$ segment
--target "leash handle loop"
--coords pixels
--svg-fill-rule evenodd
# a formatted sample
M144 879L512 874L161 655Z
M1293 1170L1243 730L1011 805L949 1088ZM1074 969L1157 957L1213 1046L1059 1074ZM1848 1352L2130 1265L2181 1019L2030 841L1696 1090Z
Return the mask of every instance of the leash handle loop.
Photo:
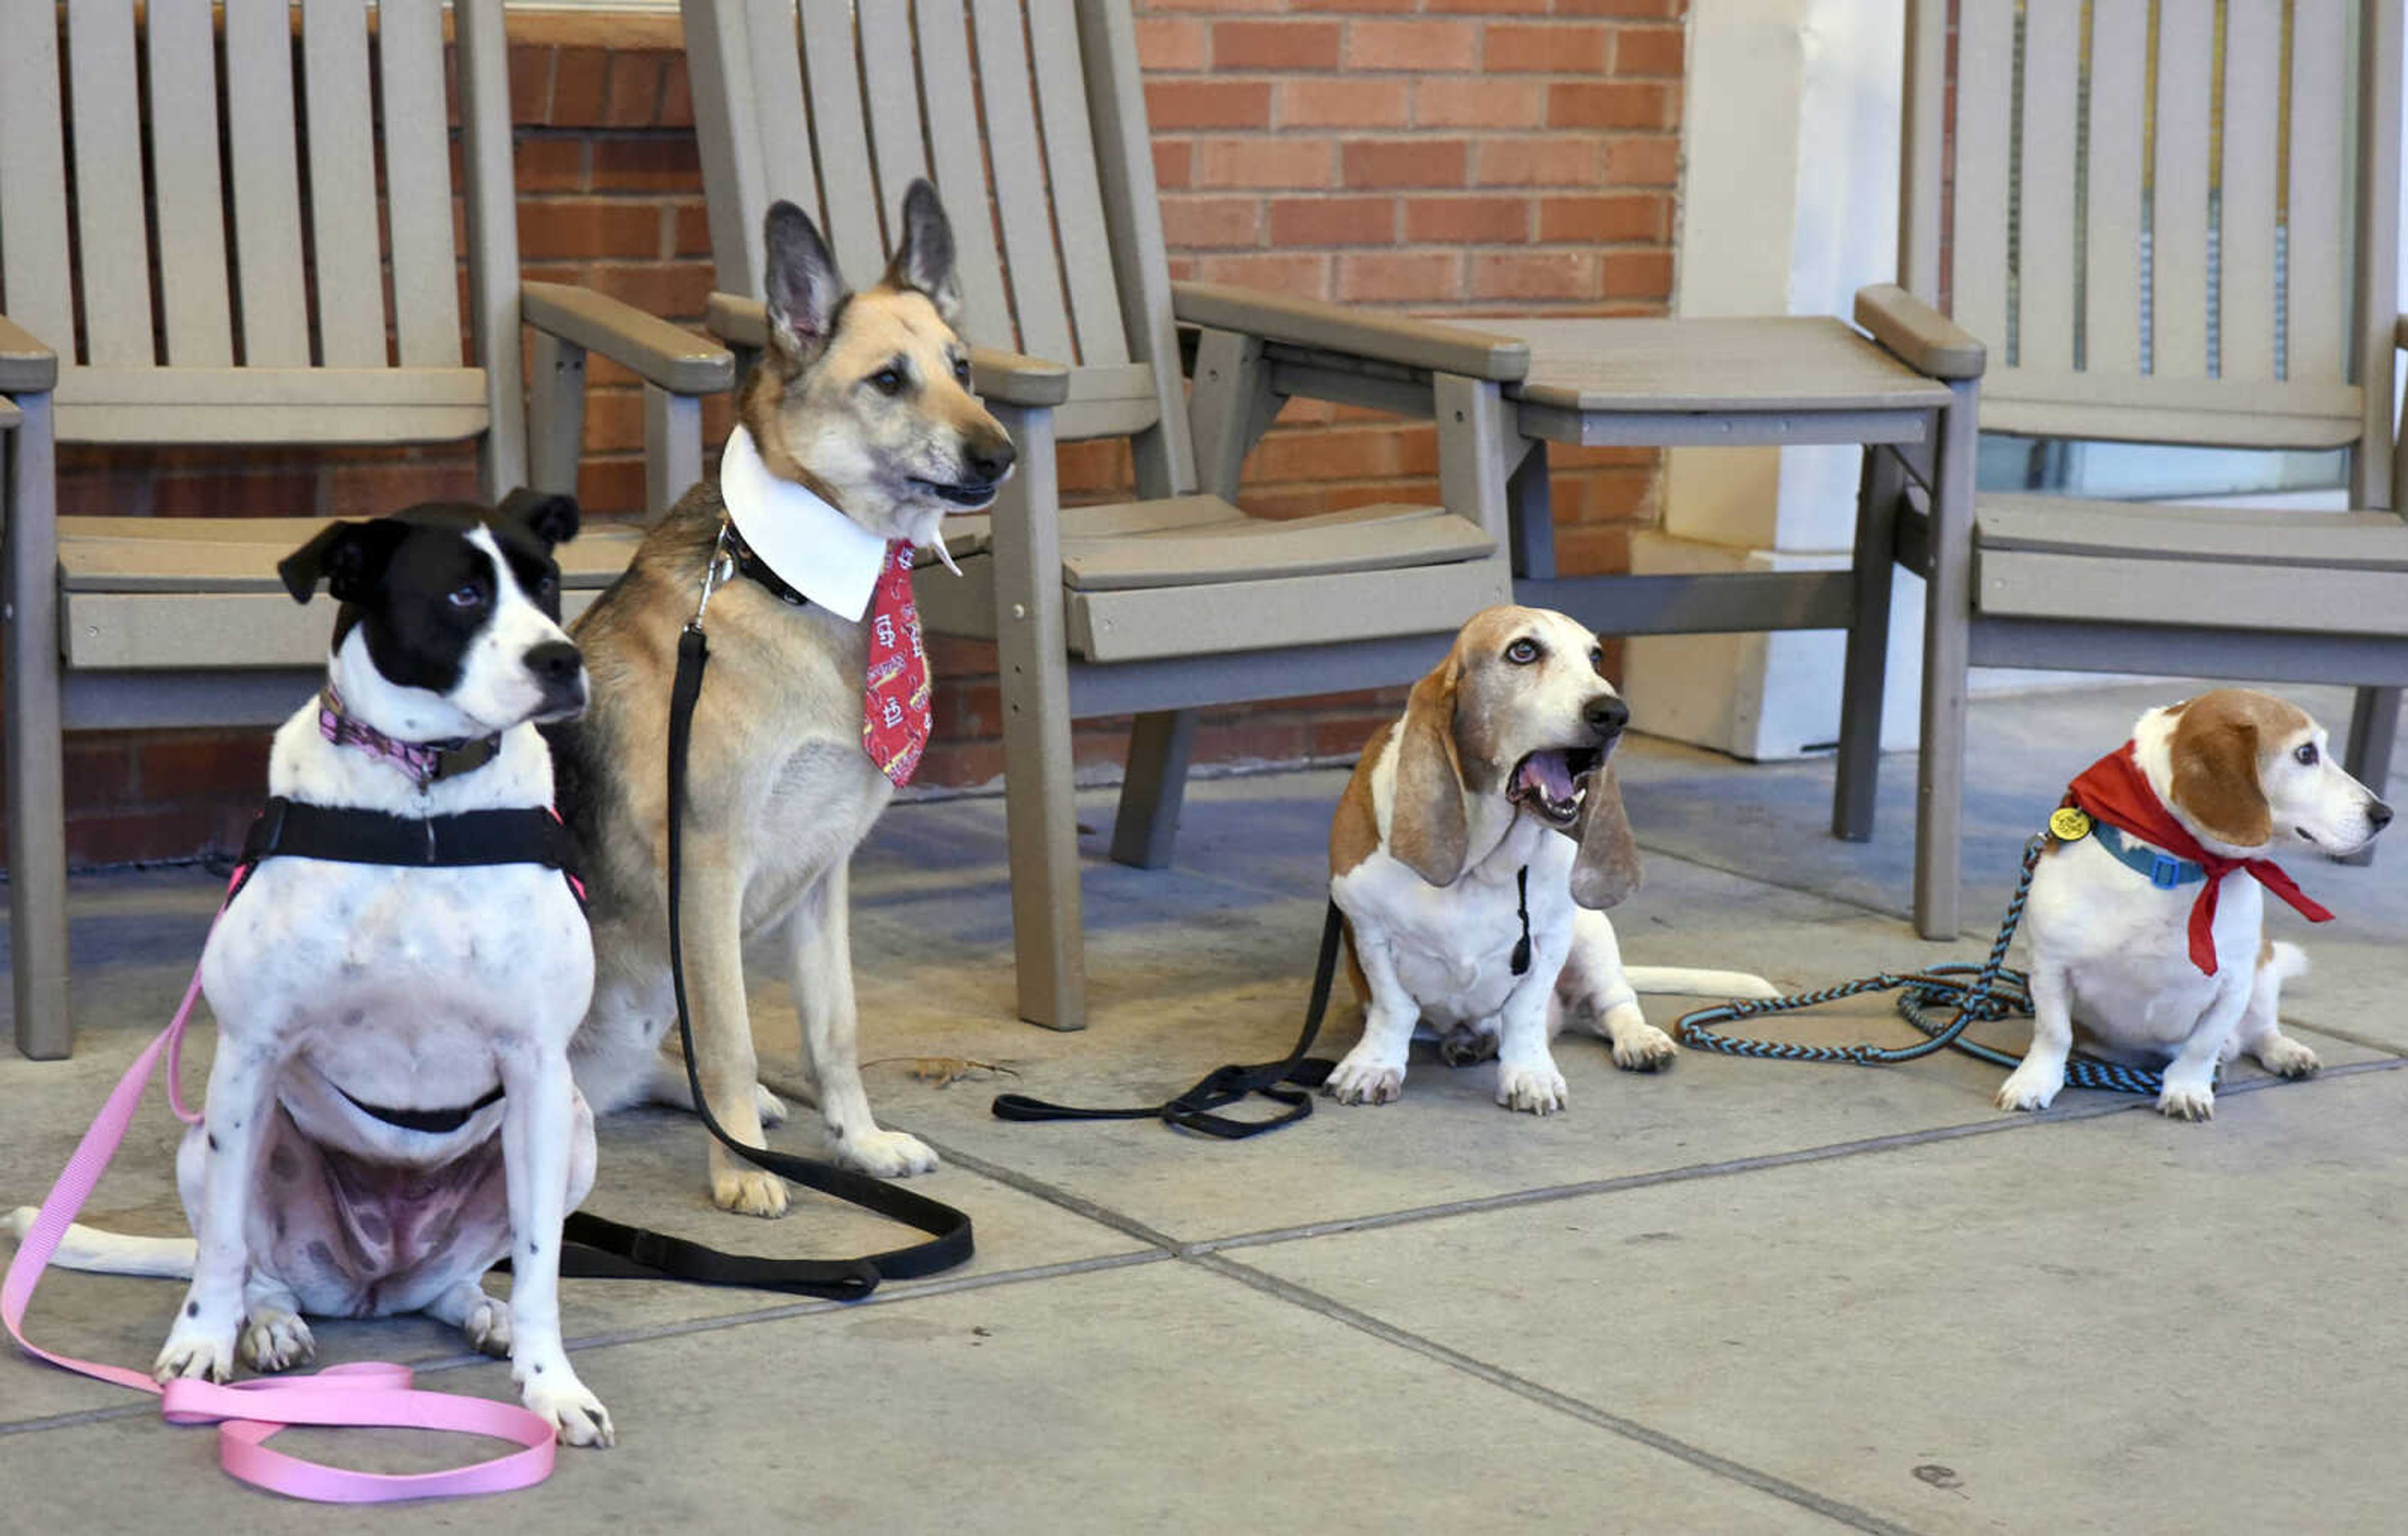
M1883 973L1815 990L1770 999L1739 1000L1686 1013L1674 1027L1677 1037L1689 1048L1757 1059L1866 1066L1895 1065L1949 1048L2012 1071L2023 1058L1963 1038L1971 1024L2033 1015L2028 976L2003 963L2023 914L2038 861L2049 839L2037 834L2026 844L2019 878L1988 956L1979 965L1950 961L1908 974ZM1869 1043L1828 1046L1716 1033L1713 1025L1819 1006L1851 996L1896 990L1898 1013L1927 1038L1909 1046L1886 1047ZM2162 1088L2162 1074L2076 1054L2067 1060L2066 1082L2078 1088L2155 1096Z
M1301 1031L1290 1053L1279 1061L1253 1064L1233 1063L1218 1067L1187 1090L1160 1105L1100 1108L1056 1104L1016 1093L997 1095L990 1110L998 1118L1016 1121L1159 1119L1172 1128L1225 1140L1242 1140L1308 1118L1313 1110L1311 1089L1320 1087L1335 1066L1329 1060L1307 1058L1325 1017L1332 988L1343 918L1334 900L1326 909L1312 988ZM1287 1107L1281 1113L1260 1120L1241 1119L1214 1113L1256 1094Z
M163 1052L170 1061L170 1098L188 1123L172 1074L201 984L198 965L174 1018L129 1065L59 1175L0 1280L0 1323L24 1353L60 1368L161 1397L163 1417L178 1424L219 1423L221 1465L234 1477L272 1491L312 1501L355 1503L497 1492L532 1486L551 1474L556 1448L553 1427L522 1405L413 1389L408 1368L379 1361L339 1365L305 1377L257 1379L227 1387L190 1378L161 1385L137 1371L53 1353L29 1342L22 1326L30 1301L57 1248L119 1149ZM480 1435L514 1442L519 1450L469 1466L413 1474L380 1474L314 1463L265 1446L267 1438L293 1425L418 1428Z

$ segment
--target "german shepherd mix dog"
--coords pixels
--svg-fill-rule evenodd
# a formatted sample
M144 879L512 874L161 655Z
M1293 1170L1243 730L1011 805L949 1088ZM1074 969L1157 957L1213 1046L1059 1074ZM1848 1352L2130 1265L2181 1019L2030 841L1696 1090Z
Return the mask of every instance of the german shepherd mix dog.
M916 181L905 198L902 242L877 287L853 294L807 215L781 201L767 216L768 347L738 392L738 423L718 477L696 485L645 538L629 569L576 627L595 689L587 715L555 735L565 808L588 854L597 974L593 1003L572 1048L579 1083L598 1114L647 1098L692 1105L681 1066L661 1047L676 1017L667 952L666 742L677 647L733 512L743 571L709 601L711 661L694 718L683 822L684 948L699 1084L730 1135L754 1144L784 1110L759 1086L743 976L748 949L784 965L800 1018L805 1067L838 1162L883 1177L930 1171L938 1159L920 1140L876 1125L859 1075L849 937L848 861L925 743L926 670L908 597L909 548L934 545L942 516L987 506L1015 457L1007 433L970 392L968 349L952 326L959 308L951 229L930 186ZM709 1149L712 1197L724 1209L774 1217L788 1204L782 1179L741 1164L714 1142ZM884 750L871 716L902 716L902 702L916 708L921 732L900 751ZM898 637L885 599L898 587L905 605ZM880 699L899 670L912 697Z

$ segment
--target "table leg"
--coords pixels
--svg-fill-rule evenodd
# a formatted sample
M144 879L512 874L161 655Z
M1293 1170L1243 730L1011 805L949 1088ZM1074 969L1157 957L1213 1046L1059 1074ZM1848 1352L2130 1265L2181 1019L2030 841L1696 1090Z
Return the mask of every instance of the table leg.
M1928 939L1953 940L1958 932L1967 690L1971 614L1971 559L1978 427L1978 380L1962 380L1951 383L1952 404L1942 412L1931 488L1921 732L1918 759L1917 846L1913 914L1918 932Z
M1832 826L1833 836L1848 841L1868 842L1873 834L1892 594L1897 550L1897 518L1904 485L1903 469L1894 453L1878 444L1864 447L1851 583L1851 619L1845 659Z

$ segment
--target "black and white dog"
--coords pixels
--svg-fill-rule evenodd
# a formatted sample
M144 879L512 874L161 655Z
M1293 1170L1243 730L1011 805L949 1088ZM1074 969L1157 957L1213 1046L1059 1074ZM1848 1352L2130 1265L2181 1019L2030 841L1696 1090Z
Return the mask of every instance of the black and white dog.
M177 1173L195 1241L129 1238L75 1229L58 1258L71 1268L192 1276L191 1287L154 1368L158 1377L227 1377L236 1358L270 1372L310 1358L315 1344L300 1315L356 1316L422 1311L462 1328L472 1345L510 1358L526 1404L570 1444L610 1444L609 1415L574 1373L559 1334L557 1277L562 1221L595 1179L593 1120L572 1082L566 1047L590 1001L594 959L580 899L559 871L536 862L493 862L494 846L437 860L437 833L487 837L551 818L552 756L533 722L574 716L587 701L583 662L561 628L555 547L578 529L574 502L518 491L500 508L429 504L375 521L334 523L279 567L295 601L308 602L322 579L338 601L326 692L291 716L273 739L268 820L316 818L341 858L275 852L253 869L217 923L202 957L202 982L220 1029L204 1119L182 1142ZM348 861L351 829L411 837L423 828L426 858L417 865ZM481 1289L480 1276L507 1255L514 1270L508 1309Z

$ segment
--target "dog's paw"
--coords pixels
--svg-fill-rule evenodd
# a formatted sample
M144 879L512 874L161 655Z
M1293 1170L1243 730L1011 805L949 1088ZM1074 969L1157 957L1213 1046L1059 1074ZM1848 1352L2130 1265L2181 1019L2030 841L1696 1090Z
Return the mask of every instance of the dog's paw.
M1612 1056L1617 1066L1626 1071L1654 1072L1670 1064L1680 1053L1677 1045L1669 1034L1655 1026L1641 1023L1616 1029L1611 1041Z
M1399 1099L1406 1070L1402 1066L1360 1059L1350 1053L1331 1073L1322 1088L1325 1094L1341 1104L1384 1104Z
M523 1405L553 1426L557 1440L564 1444L607 1448L614 1444L615 1432L608 1411L563 1362L542 1372L529 1375L523 1386Z
M472 1347L488 1356L507 1358L510 1352L512 1334L508 1303L487 1294L471 1304L460 1326L465 1340Z
M2263 1044L2253 1053L2266 1070L2287 1080L2312 1075L2320 1070L2321 1061L2312 1049L2286 1036L2276 1035Z
M732 1213L771 1218L784 1216L788 1203L788 1194L783 1179L768 1172L749 1167L725 1170L714 1170L711 1176L713 1203Z
M1484 1031L1471 1025L1458 1025L1452 1028L1439 1042L1437 1048L1440 1060L1451 1068L1480 1063L1495 1057L1498 1050L1498 1036L1494 1030Z
M315 1355L315 1340L304 1320L296 1314L281 1308L263 1308L251 1315L241 1333L238 1346L240 1359L259 1373L277 1373L310 1360Z
M18 1242L22 1243L29 1233L38 1212L36 1206L19 1206L10 1211L5 1220L0 1223Z
M2205 1085L2177 1084L2169 1080L2163 1087L2156 1103L2158 1112L2170 1117L2194 1122L2211 1120L2214 1114L2214 1096L2212 1088Z
M754 1094L756 1115L764 1127L775 1127L783 1123L789 1116L789 1109L785 1102L764 1085L755 1084Z
M236 1328L208 1328L180 1318L153 1364L151 1375L162 1383L179 1378L197 1378L223 1384L232 1377L236 1355Z
M1568 1086L1551 1060L1527 1065L1500 1067L1496 1097L1498 1103L1514 1111L1547 1116L1566 1108Z
M882 1178L903 1177L933 1171L939 1164L938 1154L915 1137L898 1131L876 1129L836 1140L831 1145L836 1161L848 1168Z
M2010 1111L2037 1111L2046 1109L2063 1087L2062 1070L2035 1067L2028 1061L2014 1069L1993 1096L1997 1107Z

